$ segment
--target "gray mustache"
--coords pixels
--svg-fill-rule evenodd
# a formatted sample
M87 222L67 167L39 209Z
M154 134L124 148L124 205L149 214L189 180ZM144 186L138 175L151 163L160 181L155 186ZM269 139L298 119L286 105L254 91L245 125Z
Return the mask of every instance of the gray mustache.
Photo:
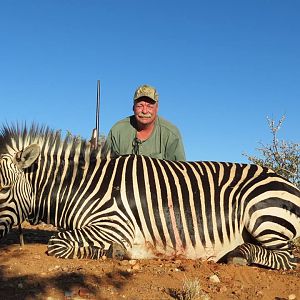
M140 117L145 118L151 118L152 116L153 115L149 113L145 114L141 113L137 115Z

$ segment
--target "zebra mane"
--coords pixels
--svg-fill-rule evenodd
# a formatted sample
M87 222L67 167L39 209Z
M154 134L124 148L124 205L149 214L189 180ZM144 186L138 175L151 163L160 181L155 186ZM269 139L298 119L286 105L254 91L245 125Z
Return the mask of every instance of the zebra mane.
M71 148L74 152L77 149L81 149L81 151L86 151L90 152L90 142L77 136L75 136L68 132L65 137L63 137L60 130L55 130L51 129L47 126L41 126L34 123L28 127L26 124L7 125L3 125L0 131L0 154L8 153L13 155L17 152L21 151L31 144L37 144L47 149L51 149L53 154L56 154L59 149Z

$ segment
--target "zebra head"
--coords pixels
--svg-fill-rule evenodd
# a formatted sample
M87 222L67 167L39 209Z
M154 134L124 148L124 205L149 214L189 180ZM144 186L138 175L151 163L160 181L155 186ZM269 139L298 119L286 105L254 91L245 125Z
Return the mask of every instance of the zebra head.
M30 213L32 193L32 188L26 176L24 171L34 164L40 153L40 147L36 144L31 144L23 150L18 152L14 155L8 154L4 154L0 155L0 238L6 235L13 226L22 223Z

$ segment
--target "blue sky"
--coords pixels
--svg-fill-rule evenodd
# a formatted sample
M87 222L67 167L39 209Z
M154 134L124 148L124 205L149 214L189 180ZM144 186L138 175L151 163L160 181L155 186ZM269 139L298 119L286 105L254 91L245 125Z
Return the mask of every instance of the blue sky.
M194 0L177 1L163 0L82 0L4 1L0 1L0 108L0 123L34 122L72 133L89 139L95 125L96 87L98 78L101 82L100 130L105 135L116 121L132 113L132 97L137 86L147 83L156 87L160 95L160 115L177 125L182 135L188 160L203 160L247 162L247 158L242 153L257 154L258 142L271 143L271 136L267 123L267 116L278 120L285 113L286 119L279 133L279 138L299 143L300 81L300 2L296 0Z

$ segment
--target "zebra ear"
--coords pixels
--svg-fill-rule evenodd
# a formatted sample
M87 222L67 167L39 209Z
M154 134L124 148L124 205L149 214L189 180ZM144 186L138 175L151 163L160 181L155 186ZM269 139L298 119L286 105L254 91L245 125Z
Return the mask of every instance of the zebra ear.
M23 169L30 167L36 160L40 154L40 146L36 144L31 144L22 151L17 153L16 156L16 160L19 167Z

